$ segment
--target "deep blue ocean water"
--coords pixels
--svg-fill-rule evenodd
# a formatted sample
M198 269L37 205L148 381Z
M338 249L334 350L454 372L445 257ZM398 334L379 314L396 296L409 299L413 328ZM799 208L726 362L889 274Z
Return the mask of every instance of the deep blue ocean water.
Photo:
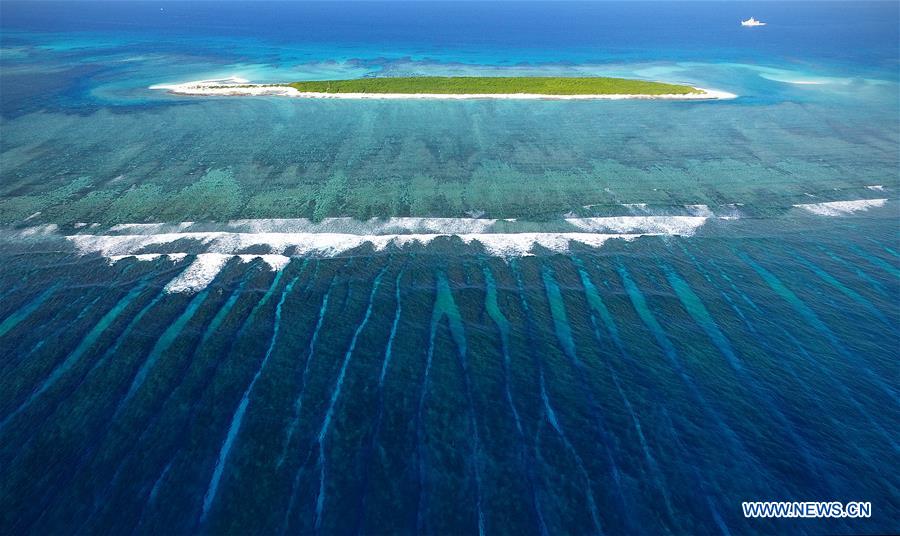
M647 534L891 533L900 530L900 195L900 8L896 2L77 2L0 2L0 477L0 534L568 533ZM619 101L340 101L256 97L184 98L149 86L236 75L258 83L390 75L612 75L684 83L732 92L737 99L717 102ZM870 519L744 519L742 500L871 501ZM760 29L739 26L750 15L769 23Z

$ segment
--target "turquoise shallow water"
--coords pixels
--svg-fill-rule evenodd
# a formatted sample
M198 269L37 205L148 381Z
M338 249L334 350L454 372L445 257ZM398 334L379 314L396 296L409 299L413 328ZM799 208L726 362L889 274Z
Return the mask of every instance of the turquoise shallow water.
M898 364L900 311L898 11L894 3L696 3L246 4L2 2L0 6L0 409L0 529L10 533L678 533L878 533L900 527ZM230 76L266 81L400 75L501 73L622 76L687 83L733 92L739 98L718 102L319 101L276 98L188 98L148 89L153 84ZM739 504L747 500L871 501L871 519L746 520ZM751 31L736 24L750 14L771 24Z

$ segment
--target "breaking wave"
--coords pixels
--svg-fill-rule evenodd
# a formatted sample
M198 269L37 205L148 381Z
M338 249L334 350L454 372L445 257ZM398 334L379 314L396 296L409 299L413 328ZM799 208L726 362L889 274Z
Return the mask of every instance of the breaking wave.
M817 215L834 217L835 216L843 216L870 209L884 206L888 199L860 199L862 200L826 202L809 204L797 204L793 206Z
M242 262L249 262L255 259L260 259L272 269L276 271L280 270L290 262L290 258L283 255L249 255L245 254L235 255L216 253L203 253L196 255L195 259L189 267L165 286L165 291L170 293L181 292L196 292L204 288L211 283L229 260L236 257ZM137 255L133 257L140 258L141 256ZM186 254L180 254L182 258Z
M178 263L192 254L191 265L164 287L167 292L198 292L208 285L232 258L247 263L259 258L273 270L281 270L293 257L312 256L331 257L367 245L377 251L414 244L425 246L439 238L456 237L467 245L479 244L489 255L507 257L530 256L538 246L554 252L567 253L572 243L597 248L612 239L630 241L643 236L691 236L710 218L705 215L651 215L583 218L572 217L540 224L541 231L534 233L535 223L482 218L422 218L400 217L361 221L350 218L328 218L319 222L303 219L273 219L235 220L224 223L201 223L193 222L114 225L105 231L64 234L56 226L24 229L18 233L23 237L58 237L74 245L79 254L100 254L112 264L129 257L144 262L165 258Z
M637 232L673 235L691 235L706 222L707 216L624 216L620 217L568 218L567 222L581 230L595 232L620 233L632 233Z

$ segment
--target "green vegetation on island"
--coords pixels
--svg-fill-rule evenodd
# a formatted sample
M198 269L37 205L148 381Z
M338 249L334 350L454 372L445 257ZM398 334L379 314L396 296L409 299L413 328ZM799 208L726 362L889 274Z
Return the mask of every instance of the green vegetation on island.
M346 80L306 81L285 84L302 92L333 93L387 93L410 94L528 94L551 95L659 95L700 93L702 91L690 86L648 81L601 77L383 77Z

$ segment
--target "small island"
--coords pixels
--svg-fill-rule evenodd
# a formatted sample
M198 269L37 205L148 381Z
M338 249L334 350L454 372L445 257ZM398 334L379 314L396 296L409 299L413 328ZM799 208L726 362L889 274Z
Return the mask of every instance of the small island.
M345 80L295 82L286 84L302 92L337 93L384 93L407 94L521 94L558 95L635 94L655 95L696 93L697 89L689 86L616 78L594 77L388 77Z
M460 77L377 77L343 80L306 81L271 84L254 84L238 77L151 86L151 89L162 89L178 95L241 96L265 95L310 98L378 99L650 99L705 100L734 98L733 94L685 85L651 81L604 77Z

